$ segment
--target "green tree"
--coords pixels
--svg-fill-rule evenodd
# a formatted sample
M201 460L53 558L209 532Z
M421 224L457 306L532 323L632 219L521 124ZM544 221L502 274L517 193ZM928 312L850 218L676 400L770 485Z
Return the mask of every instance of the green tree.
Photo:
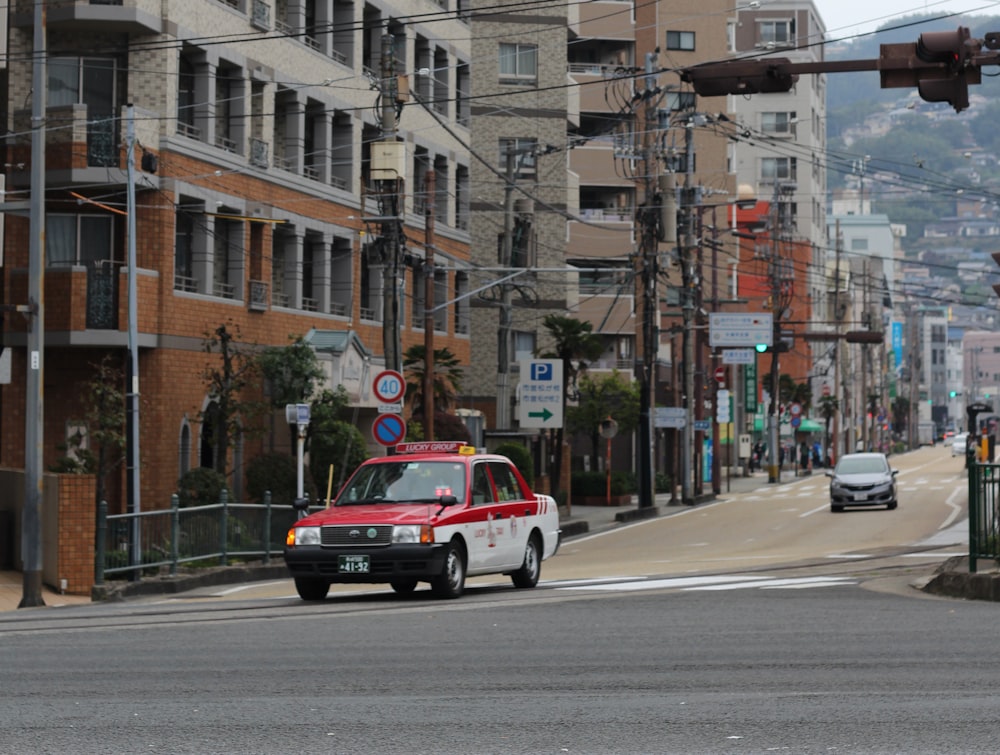
M241 342L239 326L230 320L205 336L204 349L207 354L218 354L219 362L207 364L203 373L210 402L209 406L199 414L201 421L209 425L208 437L213 447L213 469L228 478L228 451L238 435L251 435L261 433L263 429L255 425L263 410L263 404L253 393L258 385L259 367L251 346Z
M256 357L260 372L268 385L271 408L283 410L287 404L306 403L315 394L317 385L325 378L315 351L305 340L303 336L290 336L291 342L287 346L266 348ZM289 424L292 448L296 445L296 426Z
M363 437L354 424L345 418L349 405L349 396L341 384L334 390L324 389L311 405L311 419L308 431L307 444L309 455L309 471L317 489L325 496L328 485L331 465L334 472L334 493L341 487L351 473L368 457L367 448Z
M564 390L562 404L563 416L566 417L567 397L571 394L576 396L578 376L585 370L589 363L597 360L603 351L603 345L600 337L592 332L592 323L561 315L549 314L543 320L543 325L554 343L554 351L540 354L541 358L552 358L559 359L563 365ZM551 478L551 494L557 498L563 461L564 432L561 427L553 431L553 451L554 469Z
M599 376L583 375L580 380L578 406L567 408L566 425L571 434L585 435L591 440L592 458L599 458L602 453L600 430L601 422L610 417L617 423L619 435L634 431L639 419L640 389L636 382L627 380L616 370L611 373Z

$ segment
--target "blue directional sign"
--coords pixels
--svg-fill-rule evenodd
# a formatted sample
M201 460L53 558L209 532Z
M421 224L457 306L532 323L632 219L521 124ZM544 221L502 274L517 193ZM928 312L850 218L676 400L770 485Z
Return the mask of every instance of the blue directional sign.
M520 364L520 375L518 411L518 420L521 428L558 428L563 426L562 402L564 390L562 360L523 360Z

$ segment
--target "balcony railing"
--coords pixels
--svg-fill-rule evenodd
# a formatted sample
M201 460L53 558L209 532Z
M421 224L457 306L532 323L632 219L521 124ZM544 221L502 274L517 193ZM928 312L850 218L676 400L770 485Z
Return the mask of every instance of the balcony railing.
M197 280L193 277L175 274L174 279L174 289L182 292L193 293L197 292Z
M87 126L87 166L106 167L115 167L118 163L118 152L116 137L115 120L108 118L89 122Z
M200 140L200 129L196 126L181 121L177 121L177 134L189 138L196 140Z
M230 299L235 299L235 285L228 283L219 281L215 281L213 287L213 294L219 298Z
M111 260L101 260L89 264L87 270L87 302L86 323L87 329L117 329L117 305L118 271Z

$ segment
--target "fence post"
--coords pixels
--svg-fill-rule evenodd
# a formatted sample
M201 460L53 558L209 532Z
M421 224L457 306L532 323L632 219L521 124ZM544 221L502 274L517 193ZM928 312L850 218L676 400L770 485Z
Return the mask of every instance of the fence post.
M179 514L179 497L176 493L171 495L171 561L170 576L176 576L179 557L179 539L180 535Z
M264 550L263 561L264 565L269 565L270 561L271 541L271 531L272 513L271 506L272 502L271 495L271 491L267 490L264 494L265 515L264 536Z
M221 511L220 533L221 541L221 565L224 566L228 565L227 552L227 530L228 508L228 491L224 487L220 493Z
M103 586L104 581L107 516L107 510L108 506L106 501L102 500L98 503L95 557L95 586Z

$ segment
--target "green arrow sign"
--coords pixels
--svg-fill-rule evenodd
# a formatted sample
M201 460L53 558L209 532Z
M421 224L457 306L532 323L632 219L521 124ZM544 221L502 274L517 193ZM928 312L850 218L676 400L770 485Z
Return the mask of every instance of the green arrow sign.
M546 408L539 412L528 412L528 418L541 418L543 422L548 420L555 415Z

